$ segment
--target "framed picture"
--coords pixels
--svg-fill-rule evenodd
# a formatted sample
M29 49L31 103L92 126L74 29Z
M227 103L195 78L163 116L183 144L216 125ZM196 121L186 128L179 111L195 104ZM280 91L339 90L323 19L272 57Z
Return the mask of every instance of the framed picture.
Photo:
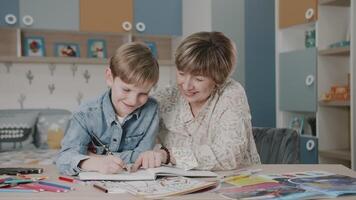
M89 39L87 44L88 46L88 50L87 50L89 59L90 58L105 58L107 57L106 48L106 41L101 39Z
M24 40L24 55L27 56L45 56L45 46L44 39L41 37L26 37Z
M149 41L145 41L144 43L149 47L154 57L157 59L158 57L157 47L155 42Z
M56 43L55 45L54 54L59 57L80 57L80 49L78 44L72 43Z
M292 129L296 130L298 134L302 134L303 132L304 122L304 118L302 117L293 117L290 122L289 128L290 127Z

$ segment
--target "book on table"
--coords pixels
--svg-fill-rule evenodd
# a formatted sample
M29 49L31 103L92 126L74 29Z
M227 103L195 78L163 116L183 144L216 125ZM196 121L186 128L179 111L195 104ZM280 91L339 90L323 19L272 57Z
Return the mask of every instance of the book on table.
M155 180L159 177L164 176L162 177L171 176L196 177L205 178L215 178L219 176L215 173L210 171L192 170L187 170L171 167L166 166L162 166L162 167L143 169L131 173L126 171L121 173L115 174L104 174L97 172L83 172L79 173L79 180L102 180L125 181L134 181Z
M219 183L216 181L210 182L184 177L178 176L180 177L166 177L160 178L156 180L146 181L102 181L95 184L105 189L105 192L110 193L121 193L125 191L137 196L145 198L159 198L169 196L182 195L200 191L205 190L216 187Z

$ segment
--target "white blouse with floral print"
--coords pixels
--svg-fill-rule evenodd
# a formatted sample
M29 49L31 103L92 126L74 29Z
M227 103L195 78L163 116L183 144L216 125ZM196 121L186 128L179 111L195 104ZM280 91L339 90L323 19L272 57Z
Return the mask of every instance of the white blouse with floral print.
M255 164L259 164L260 160L252 134L251 117L246 95L242 86L236 81L229 79L224 85L211 96L195 118L192 114L189 104L180 93L177 87L168 87L158 92L153 96L158 100L160 107L160 126L159 139L162 144L171 150L171 155L176 161L176 166L180 168L189 169L216 170L228 170L240 168Z

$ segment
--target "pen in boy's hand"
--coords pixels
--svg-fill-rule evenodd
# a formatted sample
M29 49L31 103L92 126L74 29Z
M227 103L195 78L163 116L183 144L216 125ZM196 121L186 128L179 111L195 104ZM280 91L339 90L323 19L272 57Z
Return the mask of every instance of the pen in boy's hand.
M129 173L131 173L132 164L129 164L125 165L124 169Z

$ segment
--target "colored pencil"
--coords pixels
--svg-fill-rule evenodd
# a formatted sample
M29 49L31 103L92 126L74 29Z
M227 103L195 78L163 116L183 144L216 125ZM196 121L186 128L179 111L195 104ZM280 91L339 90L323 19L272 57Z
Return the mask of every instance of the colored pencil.
M39 184L44 185L55 187L60 188L67 190L74 190L74 188L69 186L56 183L45 181L38 181Z
M33 184L35 185L39 188L40 188L46 191L55 192L68 192L68 190L61 188L51 186L47 185L39 184Z
M59 176L58 179L64 181L73 183L77 181L76 180L72 178L69 177Z
M34 181L30 179L14 179L12 180L5 180L4 183L7 184L17 184L30 183Z
M108 193L108 190L105 188L99 185L94 183L93 186L94 187L106 193Z
M19 187L24 188L36 190L40 192L45 190L39 186L35 184L24 184Z
M0 192L39 192L37 190L27 189L0 189Z

